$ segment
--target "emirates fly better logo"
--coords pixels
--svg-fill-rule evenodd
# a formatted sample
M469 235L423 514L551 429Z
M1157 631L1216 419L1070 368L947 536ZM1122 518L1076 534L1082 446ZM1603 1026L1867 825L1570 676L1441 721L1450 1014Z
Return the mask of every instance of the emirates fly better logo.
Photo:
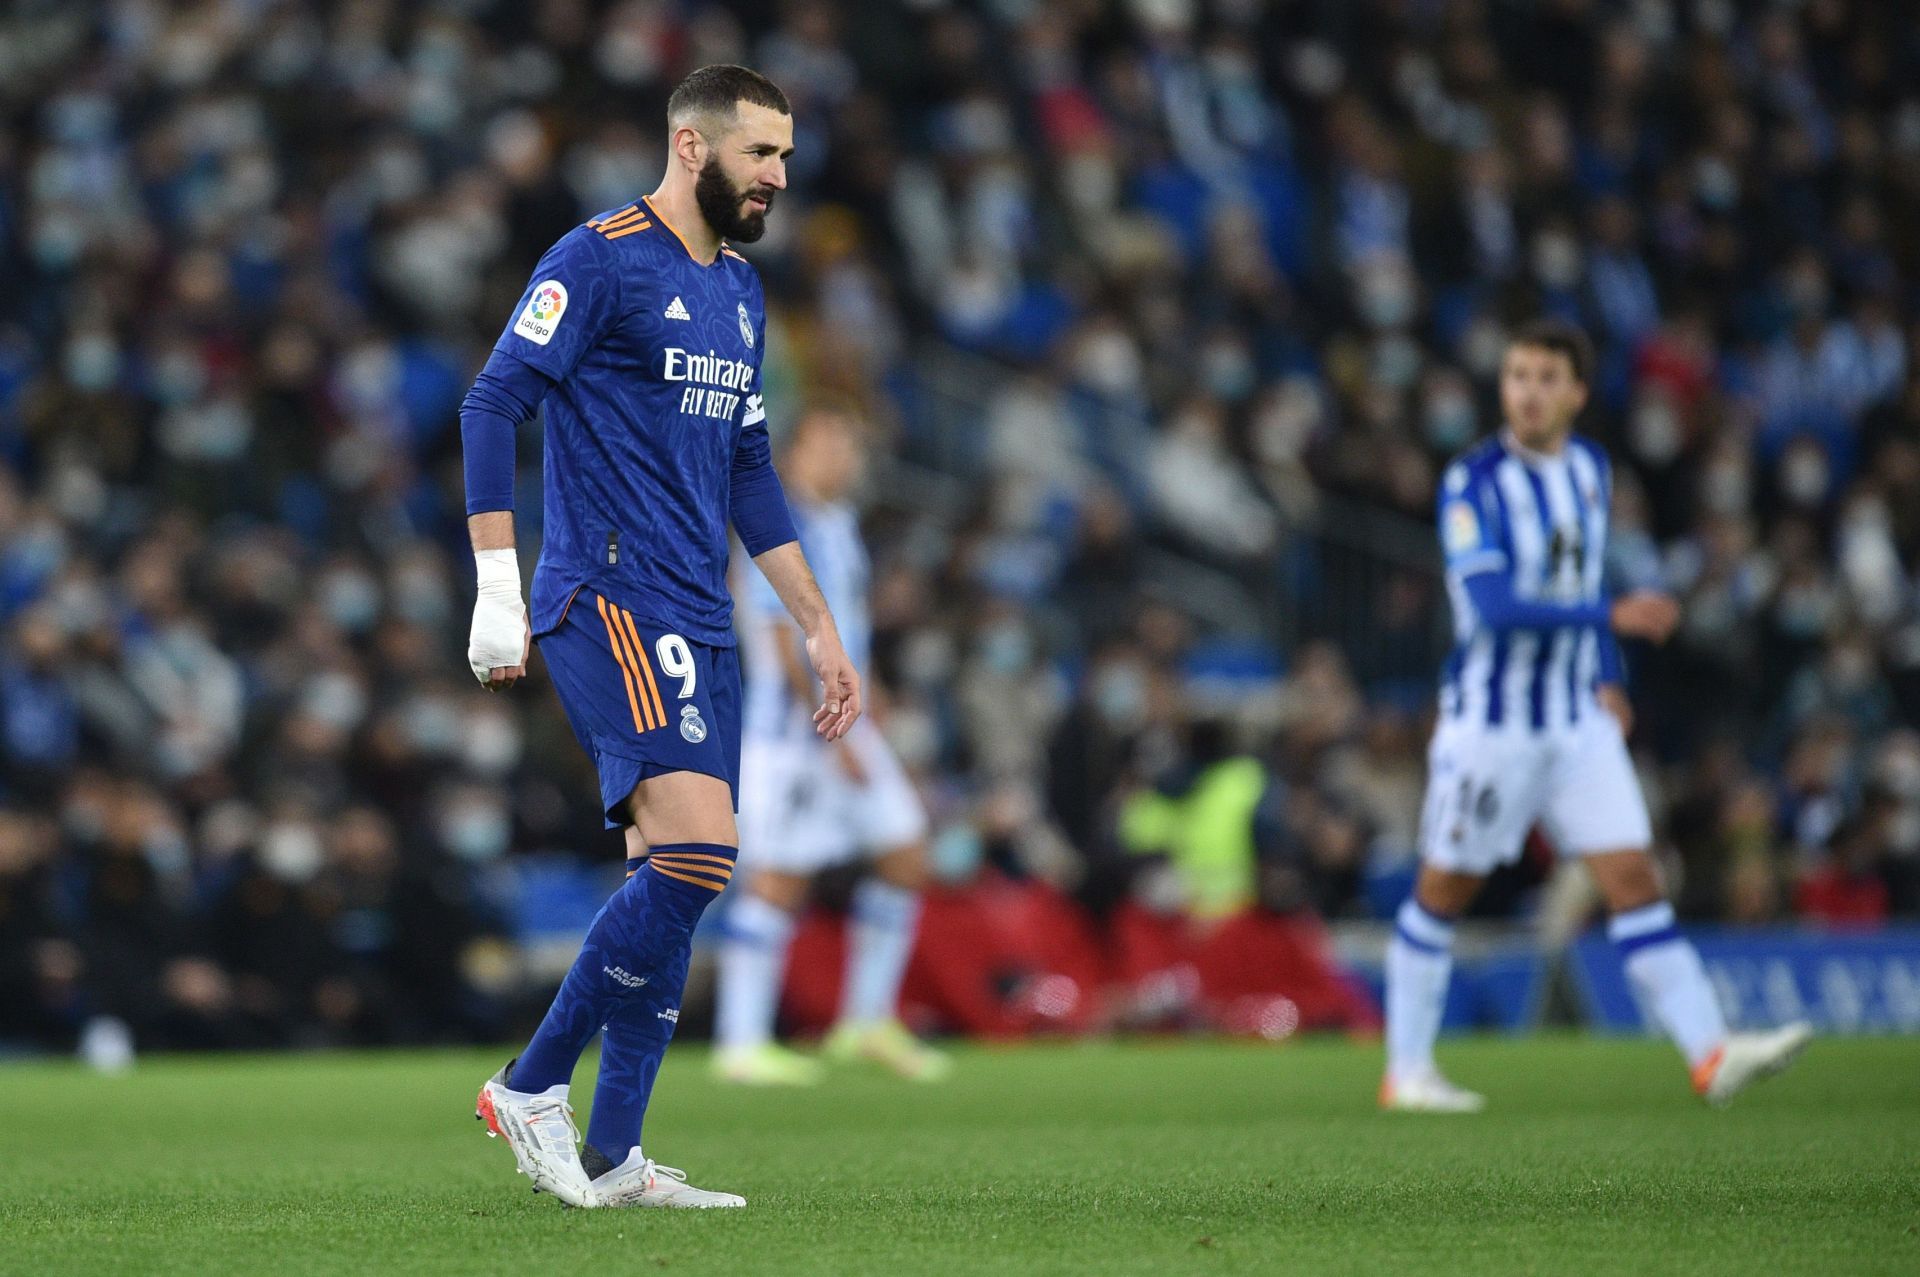
M548 345L568 306L568 290L559 280L547 280L536 284L513 329L515 333L539 345Z

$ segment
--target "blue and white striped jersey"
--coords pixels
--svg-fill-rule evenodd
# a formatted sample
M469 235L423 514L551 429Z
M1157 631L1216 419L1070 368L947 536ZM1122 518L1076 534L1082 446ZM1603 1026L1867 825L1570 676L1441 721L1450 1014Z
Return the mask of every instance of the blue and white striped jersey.
M861 537L857 512L845 503L815 505L793 498L789 502L801 546L835 621L848 656L864 679L869 673L871 633L869 598L870 562ZM772 739L814 738L811 711L818 706L803 706L788 687L774 643L785 639L801 646L803 640L771 585L758 571L747 573L742 643L745 684L744 735L749 738ZM802 651L802 668L808 667Z
M1591 440L1574 435L1558 456L1527 453L1504 432L1460 456L1445 472L1438 493L1437 512L1456 640L1443 675L1442 713L1485 725L1547 731L1570 727L1597 707L1592 693L1606 666L1617 670L1617 649L1607 628L1603 567L1611 489L1610 465L1603 450ZM1524 619L1482 615L1482 604L1510 599ZM1499 573L1505 581L1475 582L1476 576ZM1539 615L1541 604L1554 609L1550 621Z

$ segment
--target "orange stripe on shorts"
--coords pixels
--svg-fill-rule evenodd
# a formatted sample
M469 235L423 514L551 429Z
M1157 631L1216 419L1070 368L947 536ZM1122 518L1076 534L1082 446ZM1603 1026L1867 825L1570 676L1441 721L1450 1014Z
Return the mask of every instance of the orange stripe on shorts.
M641 702L636 693L636 678L623 653L622 644L604 598L595 596L599 611L605 625L616 661L620 664L635 727L637 733L647 730L642 718Z
M644 677L645 690L650 695L652 707L658 717L660 723L664 725L667 720L654 677L646 647L639 638L631 614L622 609L621 614L628 632L633 638L633 642L639 668Z

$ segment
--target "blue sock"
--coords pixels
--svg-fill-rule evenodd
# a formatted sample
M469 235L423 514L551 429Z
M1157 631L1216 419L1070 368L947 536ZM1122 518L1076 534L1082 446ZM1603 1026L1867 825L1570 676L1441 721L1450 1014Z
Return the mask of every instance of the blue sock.
M692 943L684 941L670 964L631 997L619 1002L604 1025L597 1082L586 1137L586 1144L618 1167L640 1143L645 1111L662 1061L678 1022L680 1001L686 980Z
M706 905L718 896L731 876L735 850L724 845L689 843L658 846L595 916L582 947L539 1028L513 1067L509 1083L516 1092L536 1093L570 1081L575 1064L595 1032L608 1023L620 1003L640 997L654 978L671 981L677 960L678 980L671 992L675 1006L685 977L684 960L679 957Z

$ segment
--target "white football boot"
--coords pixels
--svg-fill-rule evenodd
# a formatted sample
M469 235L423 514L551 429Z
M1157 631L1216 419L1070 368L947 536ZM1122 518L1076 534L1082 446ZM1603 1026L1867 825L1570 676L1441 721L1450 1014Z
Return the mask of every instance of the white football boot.
M520 1172L530 1177L535 1191L546 1191L572 1207L590 1207L598 1204L579 1157L579 1136L567 1098L568 1087L562 1083L536 1095L510 1090L505 1081L511 1061L483 1085L476 1100L475 1118L485 1121L490 1137L504 1137L514 1153Z
M816 1085L822 1081L824 1070L819 1061L775 1043L767 1042L756 1046L716 1049L711 1058L710 1070L715 1080L738 1085L769 1087L804 1087Z
M1485 1096L1458 1087L1448 1081L1436 1071L1397 1080L1391 1077L1383 1079L1379 1096L1380 1107L1387 1111L1457 1114L1478 1113L1486 1106Z
M597 1205L604 1207L638 1207L704 1209L745 1207L744 1196L701 1189L688 1184L685 1173L679 1169L659 1165L634 1148L624 1163L605 1172L592 1181L591 1187Z
M876 1064L909 1081L932 1083L945 1080L952 1071L951 1056L919 1040L897 1019L866 1023L842 1022L832 1030L821 1048L824 1059L843 1064L864 1061Z
M1768 1032L1730 1034L1722 1046L1693 1072L1695 1090L1711 1105L1722 1108L1753 1083L1775 1075L1789 1068L1813 1037L1813 1027L1803 1020Z

